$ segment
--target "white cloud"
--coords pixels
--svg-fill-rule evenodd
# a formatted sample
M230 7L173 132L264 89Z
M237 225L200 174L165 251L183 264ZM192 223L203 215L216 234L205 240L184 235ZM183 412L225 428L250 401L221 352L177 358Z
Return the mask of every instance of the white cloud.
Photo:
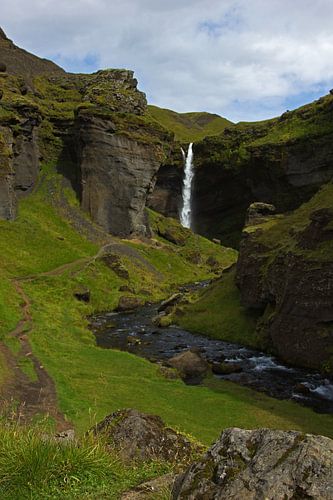
M180 111L203 110L220 113L232 119L260 119L280 113L288 106L301 103L305 96L319 95L333 86L333 36L331 28L333 20L333 0L211 0L88 0L1 0L1 22L8 34L18 44L42 56L55 59L67 69L95 70L99 67L127 67L135 70L141 87L152 103Z

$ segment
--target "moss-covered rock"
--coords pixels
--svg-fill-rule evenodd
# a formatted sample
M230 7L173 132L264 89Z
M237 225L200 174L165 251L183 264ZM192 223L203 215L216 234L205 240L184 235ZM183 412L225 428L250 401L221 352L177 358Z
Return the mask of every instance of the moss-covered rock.
M208 450L207 454L195 463L183 474L176 479L172 494L173 500L201 499L235 499L239 500L265 498L320 498L328 500L332 497L333 465L333 441L328 438L308 434L304 435L294 431L285 432L276 430L258 429L253 431L235 428L231 428L224 431L218 441Z
M164 422L158 416L141 413L133 409L126 409L115 412L108 416L93 429L94 433L102 435L112 447L117 449L126 460L137 460L141 461L150 460L160 460L179 464L189 462L194 456L204 449L190 440L183 435L165 426Z

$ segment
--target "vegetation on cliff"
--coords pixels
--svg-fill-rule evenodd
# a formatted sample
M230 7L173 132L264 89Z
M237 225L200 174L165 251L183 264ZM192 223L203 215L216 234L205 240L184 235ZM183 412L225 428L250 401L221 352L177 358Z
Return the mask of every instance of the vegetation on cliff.
M333 173L333 155L331 146L333 134L333 96L329 94L312 103L290 112L284 113L281 117L257 123L239 123L232 127L227 127L220 135L206 138L202 141L195 144L194 151L196 170L193 193L194 205L194 218L196 231L206 236L219 238L224 244L238 248L247 208L250 204L257 201L274 204L279 212L284 213L295 209L313 196L320 186L331 180Z

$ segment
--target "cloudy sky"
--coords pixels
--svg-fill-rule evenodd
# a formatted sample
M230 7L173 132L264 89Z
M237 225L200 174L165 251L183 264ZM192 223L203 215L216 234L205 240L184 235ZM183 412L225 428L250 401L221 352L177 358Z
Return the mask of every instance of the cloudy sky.
M333 87L333 0L26 0L1 0L0 23L9 37L17 44L36 54L53 60L70 72L89 72L108 67L125 67L135 70L140 89L146 92L149 102L181 112L203 110L218 113L234 121L245 120L257 120L271 117L315 99Z

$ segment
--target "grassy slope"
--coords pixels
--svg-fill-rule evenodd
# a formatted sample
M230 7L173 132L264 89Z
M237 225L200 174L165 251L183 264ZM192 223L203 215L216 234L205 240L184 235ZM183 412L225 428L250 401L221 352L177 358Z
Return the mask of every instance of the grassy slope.
M221 116L203 112L180 113L167 109L161 108L151 105L148 107L147 116L155 120L166 129L175 133L175 139L181 142L194 142L202 139L207 136L216 135L220 133L227 127L233 123Z
M292 213L285 216L279 216L271 218L265 223L258 226L250 226L246 231L253 232L260 229L256 235L257 240L268 248L272 259L277 255L280 250L287 252L289 251L308 259L315 259L317 262L331 260L333 253L333 240L330 238L316 246L316 249L306 250L297 245L297 241L298 236L310 223L310 214L315 211L321 209L333 209L333 184L331 183L323 186L309 202L305 203ZM328 225L327 230L333 229ZM289 228L293 228L292 232Z
M262 426L301 429L306 431L333 435L333 418L319 415L290 402L276 401L265 396L229 383L218 383L210 379L205 387L187 387L180 381L168 380L159 375L157 366L127 353L101 349L95 346L94 339L87 328L86 316L97 310L111 309L116 305L119 295L118 286L127 282L117 276L100 261L96 262L74 273L68 270L57 276L42 276L22 284L32 302L33 330L30 335L33 350L55 380L61 408L79 430L86 430L92 419L101 419L106 414L123 407L132 407L161 415L168 424L192 434L204 442L209 443L217 436L222 428L229 426L252 427ZM77 234L47 203L45 193L41 190L21 202L20 215L17 221L0 223L6 237L1 239L0 260L6 271L1 285L10 299L11 307L2 325L2 336L11 329L20 315L19 300L9 281L11 276L36 274L82 257L88 257L96 253L96 247ZM131 242L131 247L135 246L151 262L164 278L156 279L156 273L131 262L128 268L131 274L129 284L138 290L142 288L149 289L154 299L165 295L175 281L189 281L210 276L207 268L195 265L179 254L175 246L164 242L165 248L158 250L142 243ZM91 290L91 304L85 304L74 299L73 290L85 285ZM220 257L225 259L225 251L204 240L203 247L211 247L215 253L222 252ZM183 246L179 252L187 252ZM178 275L178 269L184 270Z
M198 165L203 167L207 164L214 164L232 169L241 167L247 164L253 150L273 146L279 146L289 143L316 140L333 133L332 108L333 96L329 94L316 101L284 114L280 117L258 122L240 122L235 125L226 133L204 138L206 144L204 162Z
M174 316L175 321L185 329L193 332L202 333L210 337L227 341L244 344L249 346L258 347L258 340L255 335L256 317L255 313L250 312L240 305L239 292L234 283L235 269L224 273L222 278L215 282L207 289L202 291L198 297L191 303L179 309L182 313Z

